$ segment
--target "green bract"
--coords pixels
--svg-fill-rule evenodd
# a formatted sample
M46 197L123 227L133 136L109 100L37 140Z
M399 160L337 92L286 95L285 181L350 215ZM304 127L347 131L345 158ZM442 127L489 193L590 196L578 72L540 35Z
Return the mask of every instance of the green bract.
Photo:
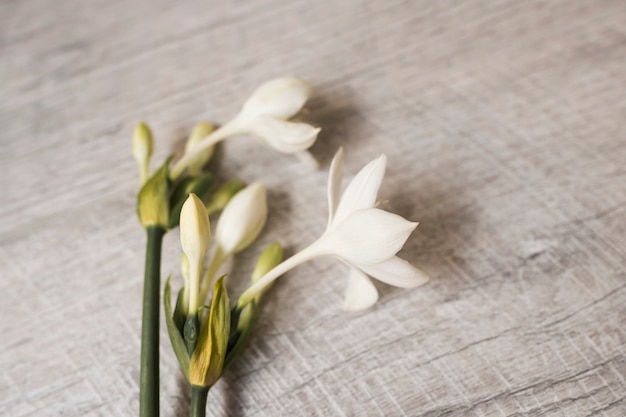
M230 310L229 299L224 284L224 277L220 277L215 284L208 319L202 323L198 342L192 356L190 361L189 380L192 385L203 387L210 387L218 380L221 375L222 369L226 355L230 331Z
M165 162L145 183L139 192L137 208L140 221L145 228L157 226L166 228L169 223L170 213L170 182L168 178L169 170L168 166L172 158L171 156Z

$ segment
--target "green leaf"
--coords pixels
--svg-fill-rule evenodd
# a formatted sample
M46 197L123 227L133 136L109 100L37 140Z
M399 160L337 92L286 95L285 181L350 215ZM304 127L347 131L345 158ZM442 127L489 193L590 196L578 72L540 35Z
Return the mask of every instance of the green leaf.
M171 297L170 276L165 283L164 294L164 305L166 324L172 347L182 370L188 382L189 378L190 359L185 342L174 320L171 309Z

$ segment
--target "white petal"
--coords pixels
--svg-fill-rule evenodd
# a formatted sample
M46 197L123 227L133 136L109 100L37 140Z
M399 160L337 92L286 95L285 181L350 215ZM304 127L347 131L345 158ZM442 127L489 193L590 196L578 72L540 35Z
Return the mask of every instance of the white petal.
M393 286L405 288L410 288L419 286L427 282L430 278L427 274L415 267L405 260L395 256L378 264L368 265L360 265L363 271L374 278Z
M349 274L347 287L345 291L344 303L343 307L344 311L355 311L367 309L373 305L378 299L378 292L372 282L364 273L353 267L350 267L350 274Z
M342 176L343 158L343 149L341 146L336 153L330 165L329 174L327 195L328 195L329 214L328 225L330 225L337 207L339 199Z
M354 265L369 265L379 263L392 257L400 250L417 224L406 220L400 216L378 209L371 209L359 210L351 214L332 231L328 231L320 240L320 244L325 255L334 255Z
M224 209L219 219L215 235L215 239L224 252L228 254L236 253L244 249L252 243L260 233L265 223L267 216L267 209L266 194L264 186L261 182L255 182L237 193L229 202Z
M372 208L376 201L377 194L385 172L386 164L386 157L383 153L380 157L372 161L360 170L347 187L343 194L336 210L333 222L333 227L335 227L349 215L356 210Z
M316 140L319 129L305 123L299 123L289 122L265 116L260 116L251 121L246 128L248 132L259 138L277 150L284 153L299 153L309 148Z
M260 115L265 115L285 120L293 116L300 110L311 95L312 91L309 84L296 78L286 77L272 80L265 83L258 87L244 105L241 113L248 117L254 117Z

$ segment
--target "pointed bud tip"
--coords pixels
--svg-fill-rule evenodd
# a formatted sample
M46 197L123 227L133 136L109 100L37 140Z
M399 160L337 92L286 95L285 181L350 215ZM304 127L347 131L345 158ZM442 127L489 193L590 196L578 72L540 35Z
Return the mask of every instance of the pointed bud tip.
M190 193L181 210L180 219L180 237L182 249L186 254L190 262L198 262L204 257L210 246L210 229L208 217L204 203L193 193Z

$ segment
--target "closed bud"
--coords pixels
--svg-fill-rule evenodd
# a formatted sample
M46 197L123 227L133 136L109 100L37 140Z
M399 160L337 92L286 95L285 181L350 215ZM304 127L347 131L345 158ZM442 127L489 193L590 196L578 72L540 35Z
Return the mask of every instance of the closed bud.
M260 279L264 275L272 269L282 261L283 257L283 253L281 245L277 242L275 242L266 247L266 248L259 258L255 267L252 274L251 279L252 283L254 283Z
M132 145L133 156L137 162L140 174L141 184L143 185L147 179L149 174L149 164L153 151L153 138L151 130L144 122L140 122L136 127L133 134Z
M200 284L200 277L205 257L210 247L210 227L204 204L195 194L190 194L183 206L181 210L180 221L180 238L182 250L185 254L189 264L189 283L185 290L185 294L188 298L187 307L187 311L189 315L195 315L201 302L199 298Z
M192 152L194 147L215 130L215 126L213 124L206 122L199 122L194 128L185 146L185 154ZM210 159L214 151L214 146L211 146L194 155L192 159L188 163L188 173L191 175L198 175L201 169Z
M191 193L183 205L180 216L180 237L182 249L186 255L190 265L199 259L203 259L210 247L210 229L209 222L205 207L201 200L195 194Z
M259 182L255 182L236 194L224 209L218 223L216 233L216 241L218 246L222 249L225 254L234 254L244 249L254 241L261 231L265 223L267 216L267 205L265 189L263 183Z
M251 280L253 284L276 266L282 262L283 258L283 252L282 248L278 242L274 242L268 246L260 256L252 273ZM255 296L255 301L258 302L263 294L271 286L267 286Z

